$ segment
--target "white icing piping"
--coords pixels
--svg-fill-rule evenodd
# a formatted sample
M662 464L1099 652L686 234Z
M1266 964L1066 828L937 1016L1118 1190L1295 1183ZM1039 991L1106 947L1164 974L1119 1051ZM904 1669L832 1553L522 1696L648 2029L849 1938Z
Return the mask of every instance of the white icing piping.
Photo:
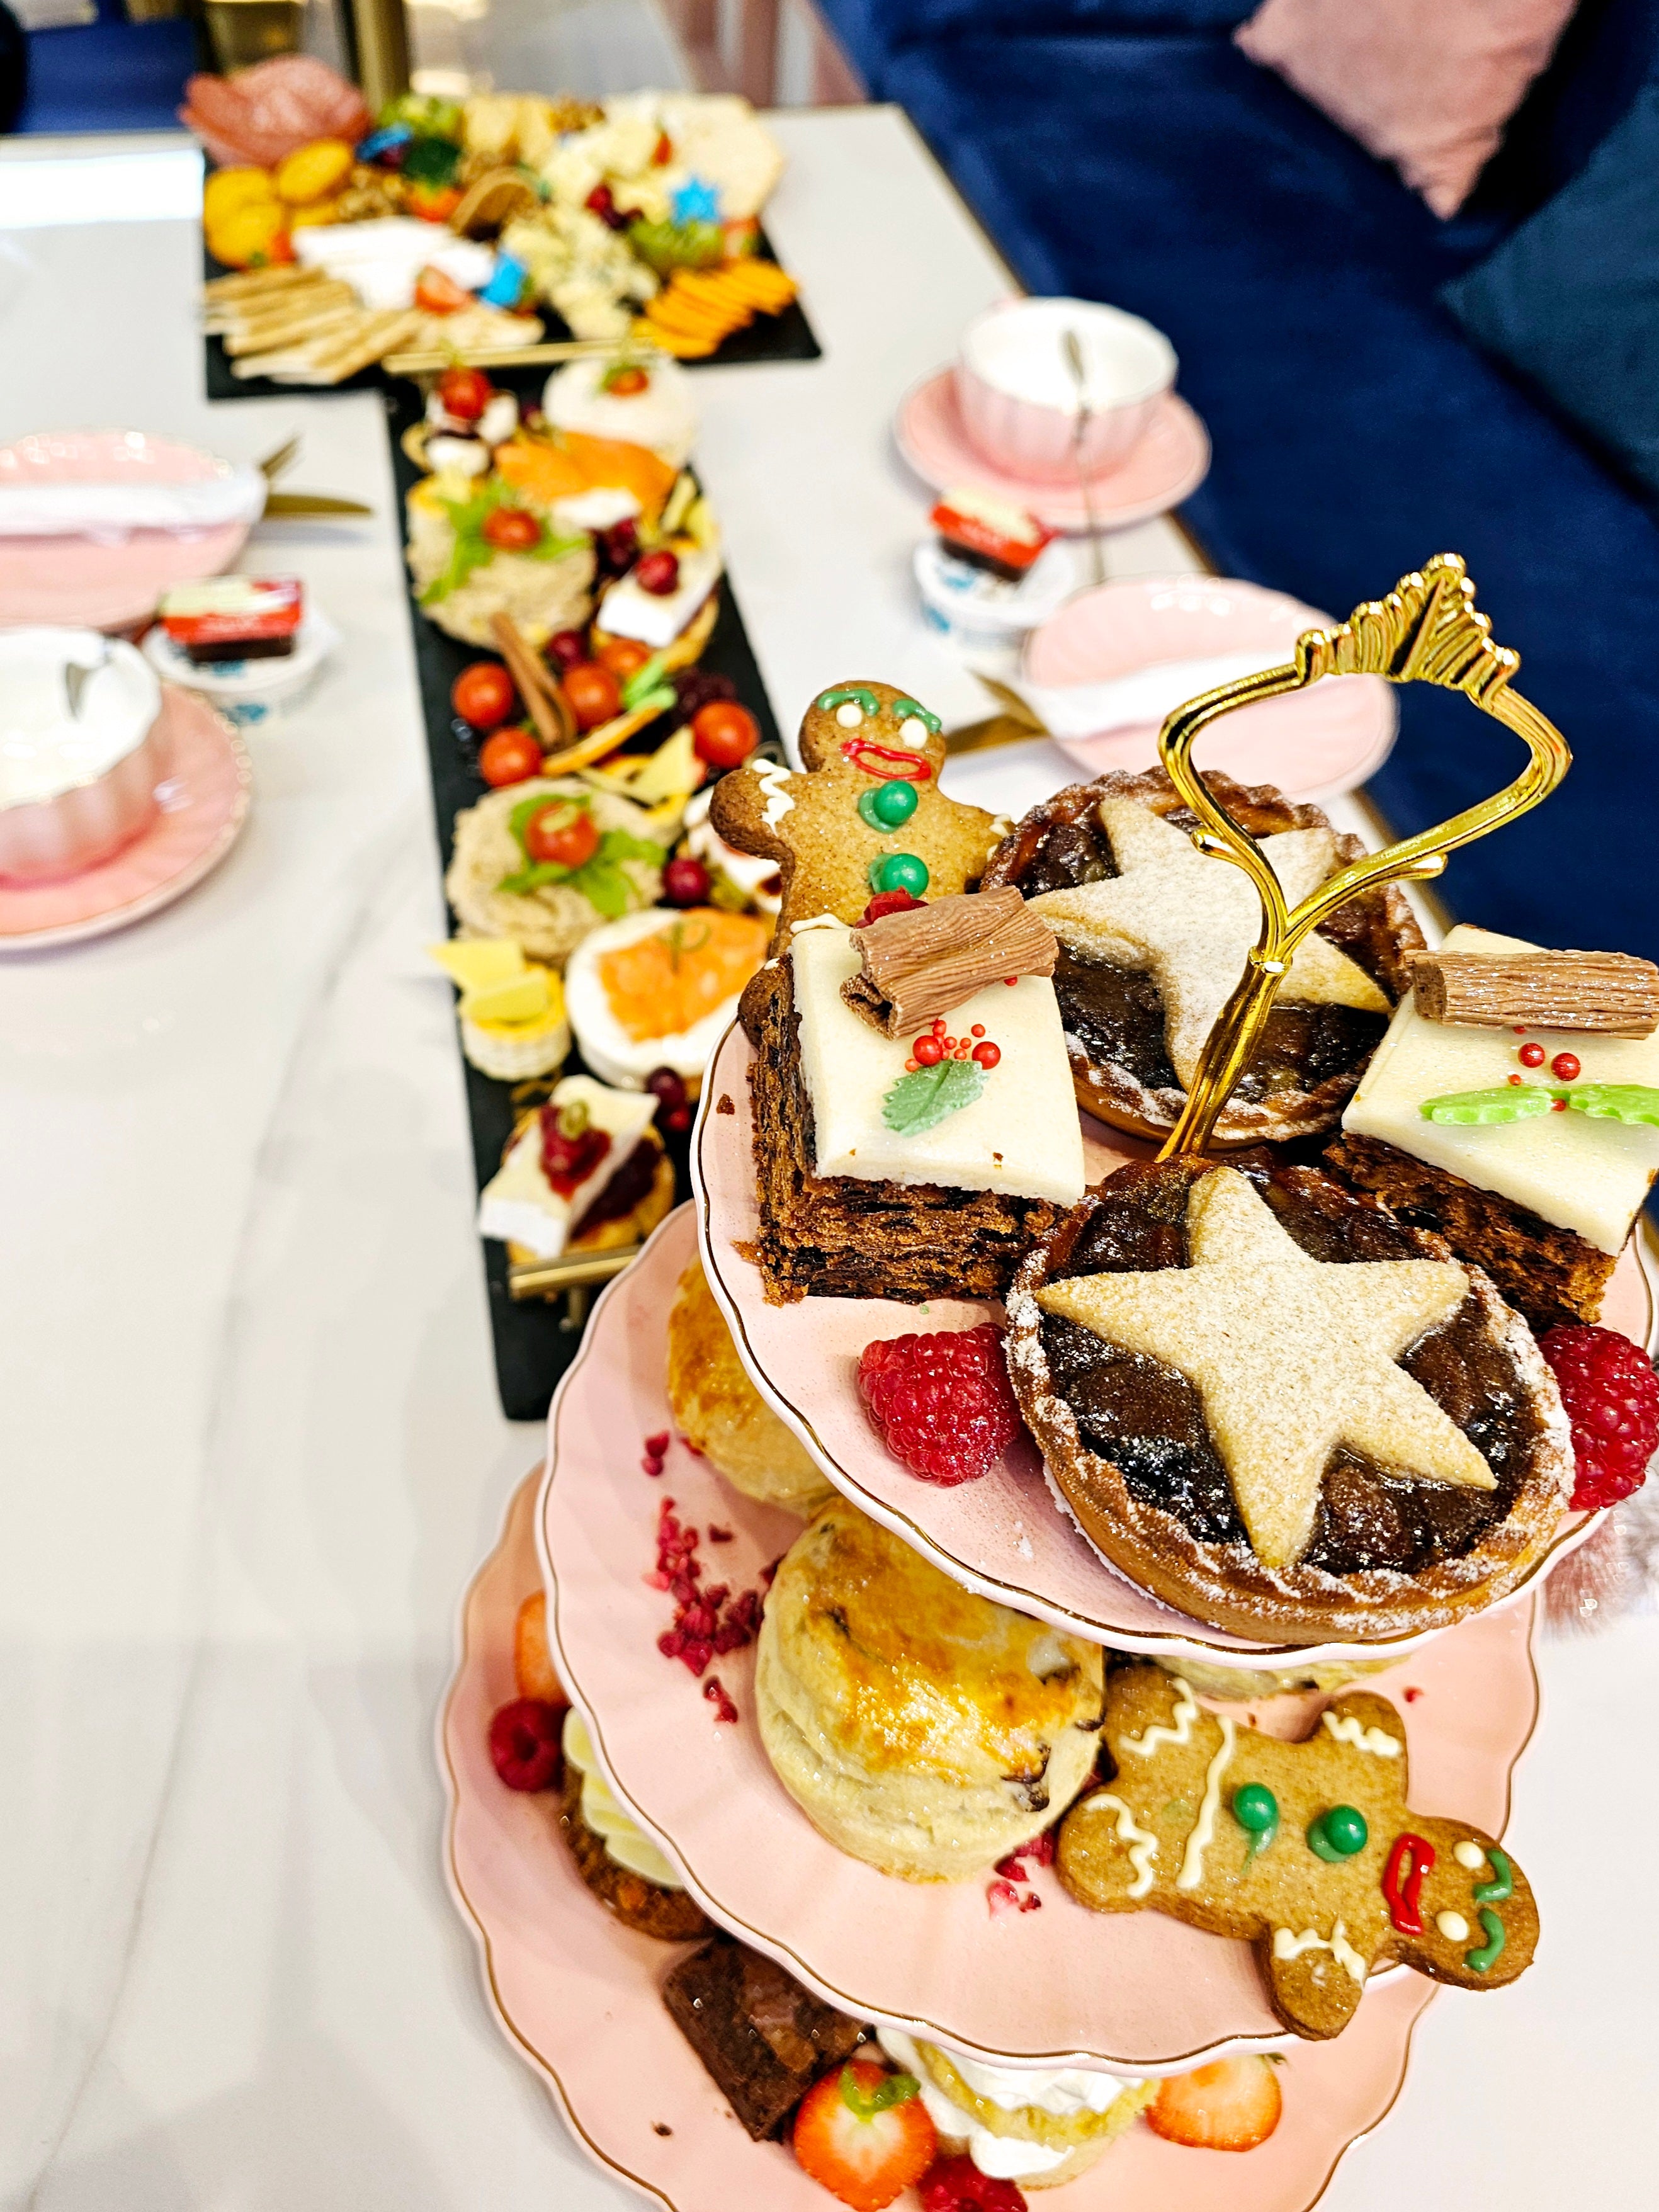
M1328 1709L1322 1716L1324 1726L1336 1741L1352 1745L1360 1751L1386 1759L1398 1758L1402 1747L1398 1740L1379 1728L1364 1726L1355 1715L1338 1716Z
M1107 1808L1115 1810L1118 1816L1115 1825L1116 1839L1128 1847L1128 1854L1137 1878L1125 1893L1130 1899L1138 1901L1149 1894L1153 1881L1152 1863L1158 1848L1157 1837L1136 1826L1130 1807L1115 1795L1100 1790L1085 1800L1078 1808L1082 1813Z
M783 787L792 777L793 772L780 763L766 763L758 765L753 772L765 799L762 818L768 827L776 828L783 817L794 805L793 797Z
M1196 1887L1202 1878L1204 1855L1212 1838L1222 1778L1233 1753L1237 1725L1229 1717L1217 1716L1222 1734L1222 1741L1207 1770L1204 1794L1196 1822L1189 1836L1175 1887L1188 1892Z
M1150 1756L1162 1742L1184 1748L1190 1740L1192 1725L1200 1712L1188 1684L1179 1676L1171 1678L1178 1695L1172 1717L1175 1725L1155 1724L1147 1728L1142 1735L1122 1738L1118 1749L1142 1757Z
M1279 1928L1274 1931L1273 1952L1275 1960L1290 1961L1310 1949L1328 1948L1356 1983L1363 1986L1369 1972L1365 1963L1347 1941L1343 1920L1336 1920L1330 1938L1322 1938L1311 1929L1293 1936L1288 1928Z

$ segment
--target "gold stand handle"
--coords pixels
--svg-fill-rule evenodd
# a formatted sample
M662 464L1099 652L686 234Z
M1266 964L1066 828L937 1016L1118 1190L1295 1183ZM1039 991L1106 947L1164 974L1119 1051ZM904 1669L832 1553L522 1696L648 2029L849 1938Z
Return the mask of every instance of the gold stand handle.
M349 0L349 33L356 76L372 114L377 117L386 102L410 88L407 26L403 0Z
M1172 712L1160 732L1159 752L1170 777L1202 825L1192 834L1200 850L1243 868L1254 883L1262 906L1262 930L1242 977L1210 1035L1185 1106L1159 1158L1204 1152L1218 1118L1248 1064L1297 945L1319 923L1366 890L1391 882L1428 879L1442 872L1449 854L1534 807L1556 788L1571 762L1561 732L1509 684L1520 665L1518 653L1492 642L1490 620L1474 609L1474 587L1459 556L1440 555L1406 577L1386 599L1363 605L1340 627L1306 632L1297 641L1292 661L1206 693ZM1503 791L1434 828L1349 864L1292 910L1261 847L1222 808L1190 763L1191 749L1200 731L1234 708L1306 688L1328 675L1374 674L1397 684L1420 680L1459 691L1522 739L1531 757L1522 774Z

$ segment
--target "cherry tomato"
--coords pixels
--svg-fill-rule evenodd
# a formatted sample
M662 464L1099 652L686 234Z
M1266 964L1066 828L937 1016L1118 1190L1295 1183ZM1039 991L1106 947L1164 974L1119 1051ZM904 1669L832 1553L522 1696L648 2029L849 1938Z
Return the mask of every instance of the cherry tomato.
M502 550L527 551L539 544L543 531L539 520L526 509L503 506L492 511L483 522L482 535L487 543Z
M728 701L714 701L700 709L692 720L693 744L696 754L710 766L724 771L741 765L757 748L761 734L754 717L742 706Z
M480 418L494 391L489 380L480 370L455 367L444 372L438 380L437 389L440 400L446 412L458 420L471 422Z
M600 836L587 808L556 799L529 817L524 830L525 850L531 860L578 869L597 851Z
M533 732L521 726L497 731L479 748L478 766L484 781L494 787L507 786L540 774L543 758L540 744Z
M599 664L623 684L651 659L650 649L636 640L625 637L611 637L601 647L598 656Z
M635 580L642 591L655 596L669 596L677 589L679 580L679 562L675 552L662 547L647 553L639 560L634 571Z
M469 665L456 679L450 696L454 714L477 731L485 732L495 729L511 716L517 701L514 688L506 669L498 663L481 662Z
M580 630L570 629L556 633L549 639L546 649L548 657L562 672L586 661L588 656L588 650L584 635Z
M648 389L649 380L644 369L637 365L630 364L617 368L603 380L602 389L615 396L635 396Z
M562 687L580 731L589 731L617 716L621 711L620 689L615 678L606 668L592 663L583 663L565 671Z
M437 267L429 264L418 274L414 297L414 305L423 312L438 314L450 313L471 304L471 296Z

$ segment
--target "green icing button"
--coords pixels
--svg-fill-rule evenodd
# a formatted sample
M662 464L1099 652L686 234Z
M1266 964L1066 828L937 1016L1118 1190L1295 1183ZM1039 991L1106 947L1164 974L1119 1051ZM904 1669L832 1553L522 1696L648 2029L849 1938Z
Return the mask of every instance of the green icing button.
M1331 1808L1310 1825L1307 1831L1307 1843L1316 1855L1328 1863L1336 1863L1352 1856L1365 1847L1370 1833L1364 1817L1355 1807L1340 1805Z
M927 890L929 872L925 863L915 854L899 853L884 855L872 864L869 872L869 881L873 890L878 893L902 890L919 897Z
M1512 1123L1552 1112L1556 1094L1547 1086L1520 1085L1440 1096L1424 1101L1419 1109L1422 1116L1435 1123L1463 1126L1485 1126Z
M860 815L869 826L883 830L899 828L915 813L920 799L913 783L896 778L860 794L857 804Z

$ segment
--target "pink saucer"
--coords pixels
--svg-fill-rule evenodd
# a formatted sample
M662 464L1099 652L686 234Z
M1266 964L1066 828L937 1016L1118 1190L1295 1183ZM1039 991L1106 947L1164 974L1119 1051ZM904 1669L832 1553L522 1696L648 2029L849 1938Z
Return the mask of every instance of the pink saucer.
M555 1830L550 1798L512 1794L496 1780L485 1745L489 1714L515 1694L511 1648L517 1607L539 1582L533 1537L537 1478L516 1493L500 1542L469 1590L461 1613L458 1666L440 1722L437 1754L450 1808L444 1862L451 1888L476 1941L486 1996L507 2040L536 2070L582 2148L602 2170L672 2212L835 2212L835 2201L805 2176L784 2146L751 2142L669 2018L657 1990L680 1951L623 1929L583 1887ZM1186 2151L1137 2124L1062 2200L1077 2212L1310 2212L1348 2147L1385 2118L1402 2089L1413 2030L1433 1990L1419 1976L1400 1972L1371 1990L1346 2033L1326 2045L1298 2044L1284 2058L1284 2119L1269 2142L1246 2155L1228 2157ZM907 2192L896 2212L916 2212L916 2197ZM1017 1937L1042 1917L1021 1916Z
M1303 632L1328 626L1332 618L1285 595L1241 580L1183 575L1120 580L1078 594L1032 634L1026 645L1022 673L1031 684L1054 688L1106 684L1160 664L1261 652L1285 660ZM1399 720L1392 690L1381 677L1357 677L1324 680L1304 691L1245 708L1224 718L1200 740L1201 766L1222 769L1244 783L1272 782L1296 800L1319 800L1351 791L1368 781L1391 750ZM1141 722L1080 738L1055 732L1055 743L1091 777L1109 769L1139 769L1158 765L1160 722Z
M1403 1655L1440 1631L1383 1642L1293 1645L1248 1641L1170 1609L1111 1568L1088 1544L1050 1492L1037 1451L1024 1435L984 1478L947 1489L919 1481L888 1452L872 1426L856 1388L856 1357L868 1341L927 1328L965 1328L1002 1317L1000 1305L938 1299L923 1308L888 1301L811 1297L789 1306L767 1304L758 1268L743 1255L758 1231L750 1136L750 1044L735 1023L721 1043L706 1076L691 1163L705 1268L746 1367L768 1402L797 1434L838 1489L961 1583L1083 1638L1156 1656L1224 1663L1309 1663ZM1646 1344L1653 1324L1653 1303L1634 1241L1618 1265L1602 1320ZM1091 1183L1125 1159L1148 1157L1148 1148L1084 1118L1085 1176ZM1591 1533L1601 1516L1583 1514L1566 1520L1553 1551L1534 1572L1534 1581ZM730 1097L733 1112L713 1114L709 1101Z
M708 1580L749 1589L799 1531L799 1518L749 1503L682 1443L671 1444L665 1476L653 1480L640 1468L641 1439L672 1425L664 1385L666 1310L696 1244L690 1207L665 1222L633 1267L606 1291L552 1408L539 1528L556 1670L590 1723L598 1753L617 1793L679 1864L697 1900L734 1933L772 1954L842 2008L940 2039L994 2062L1103 2064L1138 2071L1176 2069L1230 2049L1280 2047L1286 2033L1267 2003L1252 1951L1153 1914L1094 1914L1073 1901L1049 1874L1038 1877L1041 1911L992 1917L983 1880L918 1886L884 1875L823 1839L775 1777L755 1725L754 1649L718 1658L711 1670L738 1707L736 1724L718 1723L701 1683L655 1646L672 1618L672 1601L649 1584L660 1500L671 1497L682 1524L730 1528L731 1541L702 1541ZM1512 1768L1534 1726L1538 1693L1528 1649L1531 1606L1521 1603L1443 1635L1380 1686L1411 1683L1424 1693L1409 1705L1413 1801L1502 1830ZM1304 1734L1324 1698L1278 1700L1267 1725Z
M955 398L954 372L947 367L911 388L901 403L895 419L895 437L902 457L917 474L937 490L969 486L1019 507L1054 529L1072 531L1086 528L1087 518L1080 489L1017 478L981 457L966 438ZM1162 398L1147 429L1127 456L1090 482L1096 520L1102 529L1121 529L1164 514L1189 496L1208 473L1210 443L1202 422L1188 404L1171 392Z
M43 623L121 630L150 617L165 590L222 572L234 560L249 532L246 524L233 523L194 530L136 532L118 542L70 536L0 538L0 627ZM36 434L0 448L0 482L41 483L70 482L189 483L223 473L228 465L205 450L132 430Z
M110 859L75 876L38 884L0 884L0 953L33 951L71 945L122 928L182 897L226 856L241 830L251 801L251 767L240 738L204 699L173 685L162 684L162 717L167 772L156 789L158 812L150 827Z

